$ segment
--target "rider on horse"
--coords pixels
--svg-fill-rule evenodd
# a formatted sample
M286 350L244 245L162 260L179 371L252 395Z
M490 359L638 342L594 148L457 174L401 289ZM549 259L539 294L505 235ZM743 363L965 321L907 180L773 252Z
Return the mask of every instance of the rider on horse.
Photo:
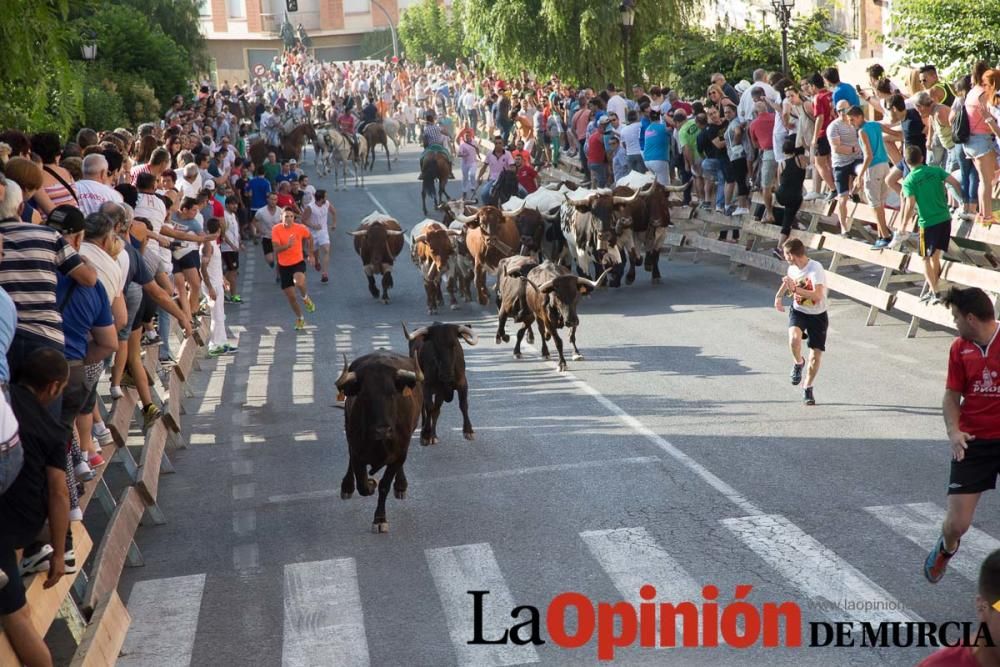
M352 155L358 156L358 138L355 129L355 116L350 112L349 108L345 106L344 110L342 111L337 120L339 130L351 145Z
M426 111L426 123L422 131L421 142L425 149L420 158L421 171L425 157L435 152L443 154L451 165L451 156L446 143L446 137L436 122L436 116L433 110Z
M367 101L361 112L361 122L358 128L358 133L362 135L368 125L379 121L379 113L374 101L374 96L369 94Z

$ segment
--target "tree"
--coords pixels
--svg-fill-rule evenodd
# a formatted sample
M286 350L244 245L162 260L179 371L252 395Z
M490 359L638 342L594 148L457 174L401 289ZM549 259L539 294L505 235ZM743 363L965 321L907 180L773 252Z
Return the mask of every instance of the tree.
M67 33L64 22L69 10L68 0L4 0L0 5L0 41L4 50L4 62L0 70L0 126L16 128L31 132L46 130L56 131L65 136L78 121L81 116L83 87L79 70L73 66L67 54Z
M893 0L891 8L892 29L888 39L914 64L934 63L941 70L965 74L974 61L984 60L992 64L1000 61L1000 4L993 2L976 3L965 0Z
M653 38L642 51L640 62L652 78L677 89L683 95L703 98L713 72L721 72L731 81L750 80L754 69L761 68L771 71L781 70L780 33L770 28L751 26L744 30L720 28L710 31L694 28L687 29L678 36L671 34L661 34ZM796 18L790 26L788 51L790 74L796 79L818 71L835 63L846 45L846 38L827 30L829 15L822 9L810 15ZM823 51L818 50L817 43L825 41L827 45Z
M427 54L446 62L453 62L456 58L468 55L464 45L462 20L465 10L461 0L453 1L450 12L434 0L423 0L418 4L411 6L404 10L399 22L399 36L404 52L409 59L422 61Z
M363 59L381 59L384 57L393 55L393 45L391 33L388 29L380 29L371 31L363 34L359 48Z

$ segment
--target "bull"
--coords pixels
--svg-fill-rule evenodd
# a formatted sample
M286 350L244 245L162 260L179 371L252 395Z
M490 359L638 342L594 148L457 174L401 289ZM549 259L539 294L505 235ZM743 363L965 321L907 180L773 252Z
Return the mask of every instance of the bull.
M498 310L498 327L495 339L496 344L509 341L509 337L506 333L505 326L508 318L522 324L516 335L514 354L515 358L521 358L520 346L525 334L529 335L529 343L533 342L531 327L534 317L526 297L528 273L537 266L538 262L529 257L519 255L501 260L498 270L496 289L496 303Z
M451 264L451 256L454 251L452 237L461 235L458 231L449 229L435 220L425 220L412 229L412 258L422 272L429 314L436 314L444 300L441 288L441 279L447 274ZM454 292L450 292L452 309L458 308Z
M362 496L372 495L377 487L378 499L372 526L373 532L382 533L389 532L385 506L390 485L397 499L404 499L408 485L403 468L407 456L410 440L418 422L423 401L423 376L418 360L385 350L380 350L355 359L349 366L345 354L343 369L335 384L339 392L345 395L345 428L349 457L348 470L341 482L341 499L349 499L356 489ZM371 476L384 467L385 471L378 484Z
M451 264L448 270L447 288L452 302L452 309L458 309L455 293L459 292L466 303L473 301L472 286L474 282L474 262L466 244L467 229L463 224L453 221L448 226L450 232L455 230L456 234L450 236L453 248L453 252L451 256Z
M401 253L404 243L402 230L398 222L390 217L379 213L374 212L362 220L357 230L348 233L354 237L354 249L361 259L371 295L378 300L380 293L376 286L375 275L382 275L381 296L383 303L389 304L389 289L393 286L392 271L395 258Z
M629 203L628 198L615 197L609 189L593 190L578 189L564 192L566 202L561 209L562 228L570 254L575 259L577 275L589 278L591 274L591 264L596 263L612 270L613 278L609 286L618 287L623 266L614 225L613 212L616 205Z
M403 323L403 331L409 345L410 355L417 359L424 374L423 387L423 401L421 413L421 445L425 446L438 443L436 428L443 402L452 402L456 392L463 419L463 435L466 440L473 441L475 436L469 415L468 389L462 340L469 345L477 345L478 337L469 326L436 322L429 326L419 328L411 334Z
M486 305L489 299L486 287L486 271L495 272L500 260L516 253L520 242L520 234L514 221L515 216L492 206L483 206L470 216L464 213L464 202L448 202L453 219L467 226L466 245L473 259L475 280L478 300L481 305Z
M577 304L581 295L588 294L599 287L609 273L610 269L604 271L596 281L574 275L565 267L547 261L530 270L527 277L529 288L526 292L526 299L534 320L537 321L542 344L541 354L547 360L550 356L546 340L553 338L559 357L558 371L565 371L567 366L564 354L562 341L558 334L558 328L570 328L570 341L574 352L573 359L578 360L583 358L576 344L576 330L579 325L577 310Z
M670 205L669 196L671 192L680 192L690 186L662 186L649 175L642 175L634 172L619 180L613 191L615 198L615 229L621 246L630 262L625 278L626 284L633 284L640 256L645 270L652 273L652 283L657 284L662 280L658 265L660 253L670 224Z

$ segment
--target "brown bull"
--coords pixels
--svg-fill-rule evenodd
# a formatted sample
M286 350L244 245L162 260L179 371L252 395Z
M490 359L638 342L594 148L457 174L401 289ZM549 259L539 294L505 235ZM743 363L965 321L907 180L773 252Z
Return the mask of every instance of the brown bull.
M350 463L341 485L341 499L349 499L356 489L362 496L373 495L377 483L370 476L385 466L386 470L378 484L378 501L372 526L373 532L383 533L388 531L385 503L391 485L397 498L404 499L408 485L403 468L411 438L419 420L423 403L423 377L418 360L385 350L380 350L356 359L349 366L345 355L343 369L335 385L345 396L345 427Z
M520 346L525 334L528 333L528 342L533 343L531 327L534 317L527 300L526 292L528 283L527 278L529 272L538 266L538 262L527 256L518 255L501 260L497 273L496 300L498 311L498 327L495 339L496 344L510 341L505 329L506 322L509 318L522 325L516 335L514 350L514 358L521 358Z
M413 259L420 269L423 277L429 314L436 314L444 301L441 286L441 280L449 271L454 250L451 238L462 233L447 228L439 222L428 220L417 225L413 231ZM457 308L454 292L451 292L452 308Z
M645 270L652 273L651 283L656 284L662 282L658 264L660 253L665 240L667 229L671 224L669 196L671 192L679 192L684 190L686 186L676 186L664 187L655 181L651 186L640 190L639 197L635 198L636 191L624 186L616 186L613 192L615 200L615 227L619 240L619 244L629 257L630 265L625 277L626 284L632 284L635 279L636 270L641 256Z
M514 221L514 215L503 211L493 206L483 206L471 216L457 209L464 209L464 202L450 202L449 207L455 220L464 224L469 230L466 235L466 244L474 262L475 281L478 299L480 305L487 305L489 298L486 286L486 271L495 272L501 259L516 254L520 243L520 234Z
M578 360L583 358L576 344L576 330L579 325L577 313L577 304L581 295L588 294L601 284L611 269L606 270L596 281L574 275L565 267L547 261L529 271L527 278L528 288L525 294L532 318L537 321L542 343L541 355L546 359L550 357L547 342L550 337L554 340L559 357L558 371L565 371L567 366L563 350L563 343L556 330L563 328L570 328L570 341L574 351L573 360Z
M382 285L381 298L384 303L389 304L388 290L393 286L392 271L394 260L401 252L404 244L403 233L398 222L388 216L373 212L363 220L356 231L349 232L354 238L354 249L362 261L370 292L376 300L380 295L375 282L375 274L382 274Z

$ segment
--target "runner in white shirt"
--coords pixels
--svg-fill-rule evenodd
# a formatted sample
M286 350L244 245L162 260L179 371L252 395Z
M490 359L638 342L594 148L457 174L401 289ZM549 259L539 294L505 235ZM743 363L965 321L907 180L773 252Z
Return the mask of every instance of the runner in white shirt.
M335 208L327 199L325 190L320 189L316 191L314 202L304 206L302 223L308 227L313 235L316 252L316 269L322 273L321 282L326 284L329 280L328 272L331 246L329 230L335 230L337 222Z
M258 210L253 220L255 235L261 239L261 244L265 259L269 266L274 268L274 253L271 232L274 226L281 222L283 213L277 206L277 193L272 191L267 196L267 205Z
M226 302L242 303L242 299L238 291L238 285L239 255L241 247L241 241L238 218L236 214L239 207L239 197L231 194L226 200L224 218L224 231L221 242L221 259L225 273Z

